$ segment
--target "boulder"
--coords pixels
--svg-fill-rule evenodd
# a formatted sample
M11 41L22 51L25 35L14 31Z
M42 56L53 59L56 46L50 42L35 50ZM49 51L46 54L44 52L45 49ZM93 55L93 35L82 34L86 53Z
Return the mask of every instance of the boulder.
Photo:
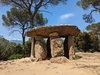
M35 40L38 41L44 41L42 36L35 36Z
M69 59L73 59L75 56L74 46L71 46L69 50Z
M51 52L51 56L54 57L63 56L64 54L64 53L63 40L61 38L51 37L50 40Z
M35 58L38 60L42 60L46 58L47 54L46 46L44 42L43 41L45 40L38 40L40 39L36 40L35 45Z
M49 36L49 37L53 37L58 36L58 33L56 32L52 32L54 33L50 33Z
M69 36L68 39L68 43L69 55L69 59L73 59L75 57L74 44L74 37L73 36Z
M68 62L68 59L66 57L62 56L61 57L51 58L50 61L52 63L64 63Z

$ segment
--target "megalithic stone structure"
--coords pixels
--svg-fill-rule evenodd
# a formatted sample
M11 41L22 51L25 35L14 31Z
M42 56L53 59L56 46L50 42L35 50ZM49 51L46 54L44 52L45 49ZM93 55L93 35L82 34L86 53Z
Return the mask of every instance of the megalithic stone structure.
M31 56L32 58L36 58L38 60L43 60L47 58L48 58L48 56L52 58L60 57L64 56L69 59L73 59L74 55L75 57L74 44L74 36L79 34L80 31L77 26L69 25L65 24L67 25L50 26L42 26L35 28L31 29L28 31L26 33L27 36L32 38L31 52ZM42 38L48 38L47 43L47 45L44 41L43 43L44 39ZM61 37L65 37L65 40L61 39Z
M64 54L64 50L63 41L60 37L57 32L54 32L49 35L50 39L50 43L51 51L51 56L53 57L57 57L65 55Z

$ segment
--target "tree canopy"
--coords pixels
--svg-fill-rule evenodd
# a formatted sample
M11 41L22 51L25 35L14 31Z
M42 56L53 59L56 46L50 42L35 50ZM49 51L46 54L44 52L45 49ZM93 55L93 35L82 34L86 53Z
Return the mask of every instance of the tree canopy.
M89 24L86 28L86 30L88 30L95 33L98 32L100 32L100 22L96 23L94 23L90 25Z
M94 23L90 25L87 26L86 29L87 30L95 34L95 36L99 37L97 38L100 39L99 35L100 37L100 22L97 23Z
M18 8L11 8L11 10L9 11L7 11L7 15L2 15L3 23L4 26L8 27L15 28L11 33L16 32L14 31L18 31L22 36L23 42L23 46L25 42L25 35L26 29L27 31L30 27L29 22L30 22L29 18L30 19L28 14L22 10ZM35 28L37 26L45 25L48 21L47 18L43 18L43 14L41 13L37 13L35 19L33 20L35 20L34 24Z
M64 3L68 0L1 0L1 4L14 6L15 7L19 8L23 10L29 15L30 21L30 28L33 28L34 26L34 20L36 16L37 12L43 12L41 11L47 12L49 12L42 9L45 8L46 8L50 5L58 5L60 3ZM41 9L41 10L40 11L40 9Z
M100 12L100 0L79 0L77 3L77 5L81 7L85 10L88 10L86 9L91 8L91 10L89 14L84 14L83 16L83 20L84 18L85 22L92 23L94 21L93 16L93 14L92 16L93 12Z

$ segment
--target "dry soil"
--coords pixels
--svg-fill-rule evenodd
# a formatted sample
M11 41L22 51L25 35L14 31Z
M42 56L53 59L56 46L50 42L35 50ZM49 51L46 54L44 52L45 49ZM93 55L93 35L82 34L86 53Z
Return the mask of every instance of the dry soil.
M96 53L76 53L77 55L82 56L82 58L77 60L68 60L68 62L66 63L61 64L57 63L52 63L48 60L36 62L33 62L29 59L31 58L26 58L14 60L6 61L0 61L0 75L100 75L100 53L94 52Z

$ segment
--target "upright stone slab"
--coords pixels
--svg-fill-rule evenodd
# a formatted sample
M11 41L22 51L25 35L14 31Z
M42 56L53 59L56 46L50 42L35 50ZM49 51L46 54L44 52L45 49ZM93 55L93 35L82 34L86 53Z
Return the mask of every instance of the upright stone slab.
M42 36L35 36L35 41L36 39L35 46L35 57L37 60L41 60L45 59L47 55L47 51L46 46L45 44Z
M32 40L31 45L31 58L35 58L35 40L33 36L31 39Z
M73 59L73 57L75 57L74 44L74 37L73 36L69 36L68 39L68 45L69 55L69 59Z
M65 55L64 54L64 53L63 40L59 37L57 32L53 32L55 33L52 33L48 36L50 36L50 42L51 52L51 56L53 57L57 57Z

